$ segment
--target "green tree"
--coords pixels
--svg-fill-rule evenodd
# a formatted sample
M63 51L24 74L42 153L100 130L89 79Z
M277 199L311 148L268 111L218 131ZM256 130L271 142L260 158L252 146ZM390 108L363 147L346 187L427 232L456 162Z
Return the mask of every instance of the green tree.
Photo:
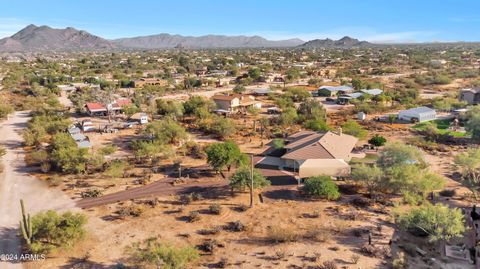
M175 120L180 117L184 115L184 109L183 105L179 102L174 100L170 100L158 99L156 101L157 110L157 114L165 116L169 116Z
M288 126L292 126L298 119L297 111L293 108L291 107L287 107L289 108L284 109L280 116L279 117L281 124L286 127Z
M193 95L187 101L183 103L184 111L185 115L197 115L199 111L203 110L208 112L209 111L214 109L215 105L212 101L201 96Z
M385 180L385 174L383 170L376 166L361 165L352 169L352 173L351 176L353 180L361 182L366 186L368 191L371 196L374 196L377 192L386 187L385 184L386 184Z
M234 121L228 118L227 118L220 116L215 116L213 121L210 127L210 132L211 132L219 138L224 139L229 137L236 133L236 125Z
M247 188L251 188L251 172L250 168L246 166L241 166L230 178L230 186L234 189L243 191ZM265 187L270 185L270 181L267 180L258 170L254 169L253 172L253 188L256 189Z
M188 136L186 130L174 120L170 118L165 118L165 119L157 121L152 122L148 124L145 130L145 133L152 136L155 141L162 143L176 144L183 141L187 139Z
M386 141L388 141L384 137L377 134L375 134L372 138L368 140L368 143L373 146L377 148L382 146L385 145Z
M450 209L448 206L440 204L433 205L429 203L426 203L419 207L412 207L409 211L396 214L396 221L400 228L413 234L419 236L428 236L430 241L447 240L454 238L461 237L465 231L464 216L459 208Z
M421 152L416 148L412 146L396 142L388 144L381 152L379 158L376 163L382 168L389 168L397 166L401 166L407 164L415 164L425 168L426 164Z
M338 192L338 187L332 179L328 176L318 176L314 177L306 178L304 185L304 190L306 194L323 198L330 200L335 200L339 199L340 195L339 190Z
M356 137L360 139L364 139L367 136L368 132L357 122L353 120L349 119L341 126L342 128L342 132Z
M53 249L63 246L71 246L84 237L86 233L84 225L85 226L87 219L84 214L78 213L66 212L59 215L56 211L50 210L49 211L38 213L31 218L32 228L32 235L33 241L30 247L30 250L35 253L46 253Z
M248 71L248 76L254 80L258 80L261 76L261 72L260 69L256 68L253 68Z
M242 85L237 85L233 88L233 92L239 94L243 94L246 90L246 88Z
M467 152L459 154L455 156L454 161L455 165L460 169L462 176L462 182L472 193L476 201L478 198L478 192L477 190L480 184L480 149L469 149Z
M240 161L242 155L239 147L233 141L227 141L222 143L214 143L206 148L207 160L208 164L217 172L221 172L226 166L230 172L230 170L232 165Z
M73 139L66 133L57 133L52 140L52 146L51 159L54 164L58 168L63 172L70 173L80 173L85 171L88 163L89 159L88 149L84 148L79 148Z
M466 114L466 118L465 129L469 132L471 133L473 139L478 140L480 140L480 107L476 106L472 106Z

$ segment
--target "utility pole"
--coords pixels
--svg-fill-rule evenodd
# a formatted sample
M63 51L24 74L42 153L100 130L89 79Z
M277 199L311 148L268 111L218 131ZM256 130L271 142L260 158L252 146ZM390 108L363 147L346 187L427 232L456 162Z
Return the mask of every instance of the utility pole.
M250 208L253 208L253 186L254 182L253 177L254 177L253 173L254 171L253 158L253 154L250 155L251 163L250 180Z

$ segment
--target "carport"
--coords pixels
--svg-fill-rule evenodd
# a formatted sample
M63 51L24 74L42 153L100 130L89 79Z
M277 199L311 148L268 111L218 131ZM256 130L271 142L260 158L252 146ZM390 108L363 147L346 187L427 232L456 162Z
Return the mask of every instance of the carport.
M340 159L308 159L300 164L299 169L299 178L306 178L314 176L319 176L323 175L337 177L342 177L350 175L351 170L350 166L344 160Z

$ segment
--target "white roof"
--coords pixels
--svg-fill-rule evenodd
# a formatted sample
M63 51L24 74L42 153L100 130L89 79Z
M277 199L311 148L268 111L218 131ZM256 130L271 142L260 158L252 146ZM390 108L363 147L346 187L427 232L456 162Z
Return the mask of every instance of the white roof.
M335 91L349 91L353 90L353 88L349 86L322 86L318 88L319 90L322 89L334 92Z
M399 112L402 114L430 114L435 113L437 112L433 109L426 107L415 107L417 108L412 108L407 110L403 110Z
M372 95L378 95L383 93L383 90L379 89L363 89L359 91Z

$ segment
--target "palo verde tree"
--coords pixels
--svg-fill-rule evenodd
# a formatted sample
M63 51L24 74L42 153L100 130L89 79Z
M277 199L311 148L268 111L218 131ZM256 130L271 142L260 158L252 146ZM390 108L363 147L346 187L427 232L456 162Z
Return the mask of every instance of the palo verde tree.
M480 185L480 149L471 149L464 153L458 154L454 159L454 163L459 169L462 175L462 182L472 193L476 201L478 198L478 188Z
M412 207L410 210L396 214L396 221L400 228L417 236L426 236L433 242L440 240L448 240L454 238L461 237L465 231L464 216L459 208L450 209L448 206L440 204L433 205L428 202L418 207Z
M252 172L250 168L246 165L242 165L230 178L230 182L229 184L233 189L243 191L248 188L251 188L252 176ZM270 181L269 181L257 170L253 168L253 189L257 189L265 187L270 185Z

